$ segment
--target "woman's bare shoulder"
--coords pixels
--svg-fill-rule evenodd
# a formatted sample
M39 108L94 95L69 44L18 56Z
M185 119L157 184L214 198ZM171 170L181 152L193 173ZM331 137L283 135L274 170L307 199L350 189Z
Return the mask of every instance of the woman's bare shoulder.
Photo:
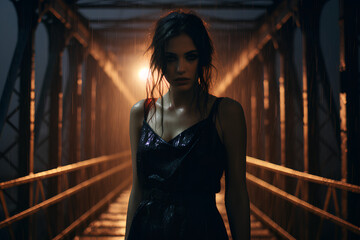
M244 114L244 112L241 104L237 101L233 99L226 97L220 102L219 109L219 111L220 117L226 120L227 119L231 120L232 119L235 117L236 118L243 118Z
M132 106L130 113L131 118L134 120L139 120L143 118L144 114L144 105L145 99L143 99L139 101Z

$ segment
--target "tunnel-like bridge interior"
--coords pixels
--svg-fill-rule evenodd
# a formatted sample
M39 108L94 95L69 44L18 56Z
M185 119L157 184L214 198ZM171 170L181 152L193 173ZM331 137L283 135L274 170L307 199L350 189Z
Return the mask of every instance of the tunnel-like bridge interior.
M217 75L211 92L216 95L230 97L240 102L244 109L247 126L247 184L250 200L252 239L360 239L360 80L359 76L360 2L353 0L255 0L227 1L207 0L198 1L156 0L149 1L87 0L2 0L0 4L0 32L2 37L0 47L0 239L124 239L128 197L132 180L129 137L129 113L132 105L146 96L145 81L148 75L149 56L145 52L150 43L150 34L156 20L171 9L183 8L195 10L206 21L215 46ZM224 203L224 186L215 200L230 235Z

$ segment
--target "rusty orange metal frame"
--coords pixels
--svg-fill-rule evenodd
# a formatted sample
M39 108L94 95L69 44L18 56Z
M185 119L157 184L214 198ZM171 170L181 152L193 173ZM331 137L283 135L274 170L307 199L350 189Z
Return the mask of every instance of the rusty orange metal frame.
M43 201L23 211L12 216L10 216L7 210L7 206L3 194L4 189L37 181L41 192L43 191L41 182L39 181L52 177L61 175L62 176L70 172L84 169L88 167L99 165L103 163L107 163L112 161L130 157L130 149L121 153L99 157L72 164L41 172L34 174L30 174L26 176L8 181L0 183L0 200L5 213L5 220L0 222L0 228L10 226L9 230L12 238L14 239L14 235L11 228L11 224L26 217L31 216L37 212L63 200L89 186L105 178L130 167L131 165L131 161L123 161L117 166L109 169L56 195L50 198L45 200L43 195ZM67 234L93 213L105 204L106 204L106 200L101 200L77 220L64 230L59 236L63 236ZM130 180L127 180L114 190L109 193L104 199L107 199L107 201L117 194L121 190L128 185Z
M285 167L281 166L268 162L251 157L247 157L247 165L250 165L258 167L275 172L288 176L315 183L324 185L348 191L355 193L360 193L360 186L351 184L322 177L302 172L298 171Z
M264 181L249 173L246 174L247 181L249 181L264 189L296 206L300 207L309 212L321 217L321 225L324 218L331 221L342 228L353 232L360 235L360 227L353 224L339 217L340 213L339 206L335 192L335 188L354 193L360 193L360 186L325 178L318 176L298 171L250 157L247 157L247 164L253 166L268 170L273 172L295 178L299 181L295 195L297 195L299 191L299 182L304 181L311 182L323 185L328 186L328 191L323 210L295 196L280 189L269 183ZM333 196L336 213L337 217L327 211L331 195ZM277 228L272 226L271 221L264 220L267 224L281 235L281 231L279 232ZM319 239L320 233L319 231L317 236Z
M276 223L268 216L255 206L254 204L250 203L250 209L252 214L253 214L259 219L272 229L274 229L279 235L285 239L293 240L297 239L292 236L285 230L282 228Z
M248 41L247 45L243 47L243 51L239 55L239 57L235 60L231 70L227 73L222 81L218 85L215 90L215 95L222 95L225 91L231 84L236 78L260 52L267 42L271 40L273 32L282 28L283 24L287 22L293 15L292 9L298 5L299 0L291 0L289 1L282 1L279 5L273 12L269 18L267 22L260 26L259 30L253 35L255 36L252 41Z
M110 52L104 51L100 44L94 37L91 33L91 29L85 25L78 15L80 14L69 7L61 0L52 0L47 7L48 11L56 17L60 21L64 24L65 27L71 31L73 37L74 37L87 49L89 54L92 55L99 65L109 77L114 84L118 90L126 99L131 105L135 103L136 99L127 86L124 81L120 76L119 71L121 71L121 66L117 63L116 56Z
M54 240L58 240L63 238L66 236L79 225L83 222L90 216L102 207L118 194L119 192L123 191L126 187L130 185L132 179L128 179L122 183L114 190L107 195L100 201L96 204L94 206L81 216L69 226L54 238L52 239Z
M118 159L124 157L130 156L130 150L116 154L103 156L94 158L76 163L63 166L52 169L34 174L30 174L26 176L0 183L0 190L1 190L19 185L28 183L47 178L65 174L66 173L82 169L105 162L109 162L109 161Z

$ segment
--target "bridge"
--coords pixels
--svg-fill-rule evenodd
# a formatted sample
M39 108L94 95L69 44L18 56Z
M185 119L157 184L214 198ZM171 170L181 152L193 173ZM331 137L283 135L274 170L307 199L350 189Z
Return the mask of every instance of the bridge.
M217 77L212 91L215 95L231 97L243 105L247 124L247 183L250 200L252 239L360 239L360 81L359 76L360 2L353 0L300 0L188 1L166 0L162 1L70 0L7 0L0 3L1 60L0 77L0 239L124 239L127 202L132 180L128 132L129 112L132 105L145 96L145 83L138 73L147 68L148 56L144 55L153 24L161 15L174 8L193 9L207 20L217 53L215 62ZM217 205L230 235L224 203L224 186L217 196Z

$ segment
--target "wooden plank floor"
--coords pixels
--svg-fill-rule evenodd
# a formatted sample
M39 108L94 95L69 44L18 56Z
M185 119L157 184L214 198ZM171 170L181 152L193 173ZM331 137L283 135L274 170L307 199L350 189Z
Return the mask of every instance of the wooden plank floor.
M75 237L74 240L120 240L124 239L125 231L126 219L127 207L130 191L131 190L126 190L120 194L114 202L110 204L107 211L101 214L99 218L91 223L84 231L81 235ZM263 226L261 222L256 219L252 214L251 217L251 240L276 240L277 238L267 229ZM229 236L231 236L224 203L224 193L220 192L216 197L217 206L224 220L225 225Z

